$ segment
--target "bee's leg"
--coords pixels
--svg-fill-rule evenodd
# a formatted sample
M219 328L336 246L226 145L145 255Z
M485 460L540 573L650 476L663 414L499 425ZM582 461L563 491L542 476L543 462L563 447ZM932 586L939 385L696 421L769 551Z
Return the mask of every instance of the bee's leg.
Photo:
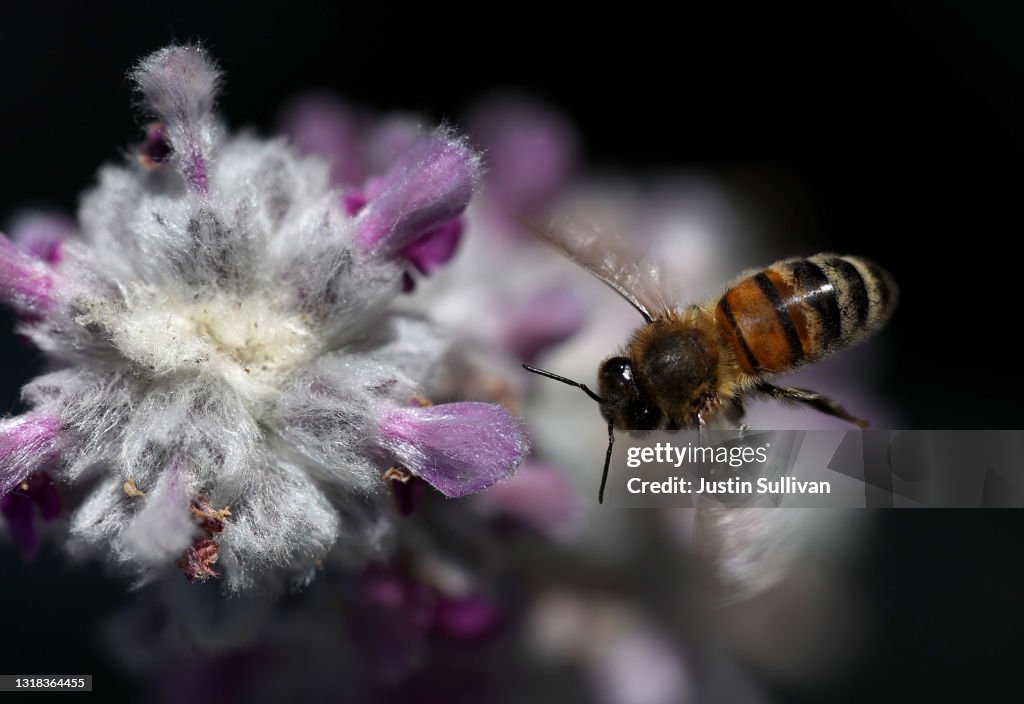
M731 411L728 416L730 422L736 426L738 439L743 442L750 428L748 424L742 422L743 418L745 414L745 410L741 402L737 400L733 403Z
M723 401L718 394L708 393L701 397L698 403L697 416L699 426L708 429L713 420L719 413L723 411Z
M745 413L745 409L740 398L733 398L723 401L722 409L722 413L725 419L731 424L737 427L742 433L748 429L748 426L742 422Z
M868 426L868 421L853 416L840 404L816 392L808 390L790 387L780 387L761 381L756 387L756 391L778 401L805 404L825 414L834 416L854 424L863 429Z
M707 393L699 400L696 414L697 418L698 443L702 444L706 442L706 433L713 428L712 424L722 409L722 400L717 394Z

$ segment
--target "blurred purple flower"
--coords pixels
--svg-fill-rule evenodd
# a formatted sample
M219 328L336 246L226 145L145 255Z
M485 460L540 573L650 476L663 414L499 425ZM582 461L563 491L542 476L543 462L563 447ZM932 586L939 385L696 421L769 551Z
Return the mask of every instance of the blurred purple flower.
M290 136L299 150L306 154L315 154L329 159L331 182L336 185L352 186L360 184L370 173L363 150L365 138L363 120L356 112L343 103L327 95L318 94L304 97L293 102L283 111L281 122L282 131Z
M482 493L476 499L476 505L482 514L525 526L550 539L565 539L577 526L581 497L564 472L557 468L529 460L520 468L515 477L497 485Z
M34 558L38 552L39 542L35 526L35 516L37 512L45 522L53 522L62 514L62 502L60 492L49 476L44 472L39 472L22 482L17 489L0 497L0 513L6 521L12 537L23 557L28 560Z
M469 130L474 142L485 152L489 169L487 180L487 200L494 208L508 215L517 216L535 214L549 205L564 192L575 175L579 160L579 136L573 125L564 117L549 107L521 97L501 96L481 101L471 112L468 118Z
M432 617L432 629L434 633L449 642L464 645L473 645L494 635L502 623L502 610L496 602L481 595L471 594L460 596L451 596L439 595L436 600Z
M586 304L575 289L565 283L556 283L528 294L509 306L502 317L501 344L517 358L532 363L544 352L568 340L583 327L587 316Z
M498 604L482 595L474 593L450 595L397 567L374 565L364 571L357 579L349 621L349 629L361 658L368 669L383 682L395 683L411 672L418 660L426 658L434 637L449 645L476 646L484 644L497 633L502 621L502 611Z
M353 640L358 644L358 651L367 668L377 676L387 681L395 681L411 669L422 652L427 630L431 622L434 597L429 588L395 569L379 566L370 568L360 576L357 583L349 626Z

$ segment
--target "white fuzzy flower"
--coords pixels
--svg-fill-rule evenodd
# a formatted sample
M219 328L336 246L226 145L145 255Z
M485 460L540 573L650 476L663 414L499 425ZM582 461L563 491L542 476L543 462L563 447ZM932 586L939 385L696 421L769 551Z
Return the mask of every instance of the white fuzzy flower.
M0 423L0 495L8 494L48 467L63 481L89 483L92 491L70 520L75 549L98 548L147 577L176 562L193 579L224 572L226 585L235 591L272 577L302 582L336 544L350 555L382 549L388 520L384 471L397 463L451 497L476 492L513 473L526 450L518 425L498 407L481 403L415 404L418 393L448 351L447 343L426 320L389 311L406 269L403 252L422 246L460 217L479 179L480 161L461 139L442 129L422 134L383 176L356 214L348 214L321 160L298 156L285 141L229 136L212 110L220 74L198 46L171 46L144 59L132 74L155 117L136 163L105 167L79 210L80 236L61 241L45 258L0 236L0 295L23 319L21 331L47 353L58 369L27 384L23 395L33 411Z

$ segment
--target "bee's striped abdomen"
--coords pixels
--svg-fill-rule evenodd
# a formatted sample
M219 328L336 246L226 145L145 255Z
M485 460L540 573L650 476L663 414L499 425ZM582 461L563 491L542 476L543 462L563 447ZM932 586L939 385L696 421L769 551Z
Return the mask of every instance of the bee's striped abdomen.
M726 340L735 351L739 364L746 373L756 375L785 372L806 363L815 361L876 331L888 320L896 303L897 289L887 272L864 258L823 254L808 258L782 261L737 283L722 296L716 309L716 318Z

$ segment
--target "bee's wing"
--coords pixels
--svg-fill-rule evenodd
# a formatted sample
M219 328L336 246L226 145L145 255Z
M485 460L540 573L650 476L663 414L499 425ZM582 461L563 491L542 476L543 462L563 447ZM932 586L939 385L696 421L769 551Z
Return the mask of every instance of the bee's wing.
M731 507L707 497L697 497L692 534L696 551L701 557L718 602L722 604L740 601L771 588L802 569L806 570L819 555L829 554L834 558L844 536L854 528L854 522L836 512L780 508L776 497L756 497ZM769 461L744 477L751 481L763 477L773 482L788 474L803 441L802 435L783 431L753 431L760 439L756 442L773 447L773 455ZM729 419L721 418L723 425L730 425Z
M749 507L744 505L726 506L713 499L698 496L694 509L686 509L692 512L693 522L691 535L695 552L702 558L700 576L706 580L719 605L741 601L773 586L784 579L798 557L799 525L792 520L799 519L802 512L769 507ZM712 418L712 430L737 430L739 424L725 412ZM774 462L763 469L769 479L777 479L782 469Z
M670 296L666 295L659 266L653 261L639 260L619 235L583 218L575 218L562 215L551 219L544 224L522 219L523 225L544 241L593 274L617 292L637 309L647 322L651 322L657 315L671 308Z
M704 568L708 571L701 575L707 580L718 603L722 605L742 600L768 589L781 581L789 574L800 556L799 541L804 528L799 522L807 512L780 509L701 506L695 509L693 532L694 547L703 560Z

